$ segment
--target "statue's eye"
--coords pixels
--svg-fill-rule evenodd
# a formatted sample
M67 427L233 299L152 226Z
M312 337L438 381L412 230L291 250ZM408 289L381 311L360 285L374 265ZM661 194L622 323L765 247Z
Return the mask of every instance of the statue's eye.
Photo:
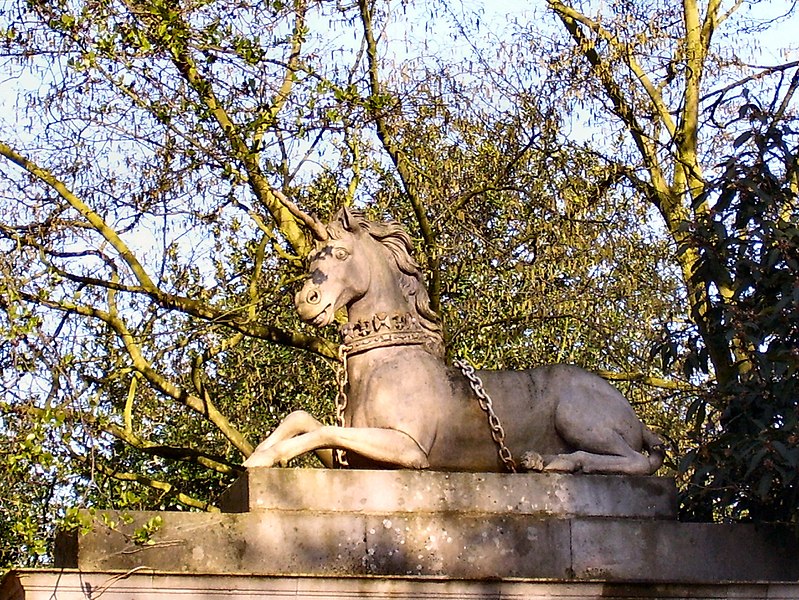
M334 254L335 258L342 261L347 259L350 256L348 251L346 249L342 248L335 248L334 250Z

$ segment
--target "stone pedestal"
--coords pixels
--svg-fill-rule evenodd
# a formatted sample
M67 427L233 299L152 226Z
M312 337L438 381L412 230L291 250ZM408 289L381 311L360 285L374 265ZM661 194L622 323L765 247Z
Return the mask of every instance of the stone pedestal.
M85 536L73 531L61 538L57 555L59 598L71 598L69 590L102 588L110 600L112 587L124 599L155 598L171 589L192 598L215 598L230 589L243 597L388 598L728 598L799 598L799 540L788 527L677 523L674 482L663 478L542 474L478 474L402 471L353 471L254 469L230 488L222 500L223 513L95 513L93 529ZM0 600L37 598L34 587L48 598L45 572L25 572L6 578L6 591L16 583L18 592L0 592Z
M141 570L132 573L120 572L105 572L38 570L12 572L0 584L0 600L170 600L227 600L231 598L250 600L352 600L357 599L388 600L608 600L796 600L799 596L799 584L767 582L743 583L666 584L624 583L595 581L471 580L416 577L390 578L285 576L174 574Z
M524 474L443 472L402 470L388 471L301 469L250 469L223 494L220 502L223 512L298 511L314 513L387 514L399 513L430 514L453 513L477 515L527 515L536 519L580 517L659 519L676 520L676 489L671 479L653 477L589 476L531 473Z

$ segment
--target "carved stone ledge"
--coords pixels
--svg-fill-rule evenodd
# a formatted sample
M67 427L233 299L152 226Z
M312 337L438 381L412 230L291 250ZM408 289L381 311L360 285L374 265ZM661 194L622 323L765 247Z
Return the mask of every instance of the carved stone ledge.
M457 512L472 514L482 513L560 518L579 517L602 517L656 519L676 519L676 488L672 479L655 477L633 477L598 475L474 473L400 470L390 471L306 469L249 469L219 500L224 512L272 511L276 510L378 513L423 513Z

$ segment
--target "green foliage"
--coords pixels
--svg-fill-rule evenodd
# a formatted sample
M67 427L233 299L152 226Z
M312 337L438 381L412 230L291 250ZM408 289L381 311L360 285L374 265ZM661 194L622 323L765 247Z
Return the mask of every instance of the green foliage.
M58 488L58 469L47 438L53 435L51 425L55 425L51 419L31 418L23 414L8 413L0 403L3 417L0 421L0 465L3 473L0 488L0 569L9 565L22 564L33 566L45 563L50 550L50 541L55 527L50 515L59 511L62 507L61 500L56 493Z
M730 286L727 294L715 293L710 310L716 327L730 339L738 366L738 376L727 381L721 381L696 402L695 410L689 415L693 420L692 439L697 446L685 455L681 469L691 474L685 500L687 517L705 519L716 517L762 521L796 521L799 510L799 203L797 199L799 144L794 122L779 121L751 99L740 110L751 126L734 141L739 151L723 161L721 174L710 192L714 205L708 218L692 227L692 236L703 257L696 277L708 277L704 270L722 271Z
M161 529L163 525L163 517L157 514L135 530L133 534L133 542L137 545L148 545L152 544L152 535Z

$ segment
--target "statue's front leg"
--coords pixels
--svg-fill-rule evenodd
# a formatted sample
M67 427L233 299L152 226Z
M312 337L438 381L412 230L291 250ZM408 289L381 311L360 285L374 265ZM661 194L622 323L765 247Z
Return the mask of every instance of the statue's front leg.
M267 438L257 446L253 453L244 461L243 465L248 468L257 466L268 467L275 466L277 454L270 451L274 446L286 440L315 431L322 427L322 423L305 411L299 410L289 414ZM315 452L325 467L332 468L333 462L332 452L323 449Z
M263 448L259 445L253 453L243 462L243 466L247 468L260 467L272 467L275 463L275 454L271 447Z
M385 428L356 428L329 426L320 426L315 430L283 440L264 450L256 452L244 463L246 467L285 465L294 458L311 451L328 450L338 448L354 452L366 458L383 463L391 464L404 468L424 469L430 467L427 454L412 437L401 431Z

